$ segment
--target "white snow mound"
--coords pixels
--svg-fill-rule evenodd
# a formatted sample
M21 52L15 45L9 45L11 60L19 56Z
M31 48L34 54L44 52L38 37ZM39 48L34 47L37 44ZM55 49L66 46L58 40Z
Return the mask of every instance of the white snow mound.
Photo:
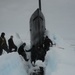
M13 52L11 53L2 55L1 57L0 55L0 75L27 75L27 73L24 65L22 61L22 59L18 54L17 52Z

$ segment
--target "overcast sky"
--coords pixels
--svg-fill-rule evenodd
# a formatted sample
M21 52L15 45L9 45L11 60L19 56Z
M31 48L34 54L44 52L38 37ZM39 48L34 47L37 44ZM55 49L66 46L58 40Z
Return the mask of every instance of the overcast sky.
M59 34L59 35L65 39L75 39L75 0L41 0L42 2L42 11L45 17L46 25L46 29L47 29L51 32ZM38 0L0 0L0 33L4 31L5 32L8 34L10 33L13 34L11 33L16 33L16 32L20 34L24 34L26 36L24 37L29 37L29 21L32 14L38 7Z

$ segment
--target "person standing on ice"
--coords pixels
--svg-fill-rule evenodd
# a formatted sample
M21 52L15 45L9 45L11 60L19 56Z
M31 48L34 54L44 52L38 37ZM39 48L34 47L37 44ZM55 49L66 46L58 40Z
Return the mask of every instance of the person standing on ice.
M24 50L24 48L26 45L26 43L24 43L19 47L18 52L21 56L22 55L23 58L27 61L28 61L26 54Z
M37 50L36 50L34 45L28 50L25 51L27 52L31 52L31 63L35 63L37 55Z
M48 48L53 46L53 41L52 43L51 39L47 38L49 37L47 35L44 40L44 47L47 51L48 50L50 49Z
M6 33L2 32L0 38L0 55L2 55L3 49L8 53L9 53L9 51L6 41L5 34Z
M14 48L14 51L17 51L17 47L14 43L13 40L13 36L11 35L8 41L10 53L11 51L12 53Z

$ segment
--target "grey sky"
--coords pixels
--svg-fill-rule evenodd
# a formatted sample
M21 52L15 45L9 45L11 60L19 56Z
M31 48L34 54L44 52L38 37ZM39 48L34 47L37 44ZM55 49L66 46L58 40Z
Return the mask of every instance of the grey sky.
M75 39L75 0L41 0L42 2L42 11L45 17L46 22L46 26L49 31L55 33L59 34L61 36L65 39ZM17 32L18 33L23 34L26 36L24 37L29 37L29 20L33 12L37 9L38 5L38 0L0 0L0 34L3 30L4 31L7 33L13 33Z

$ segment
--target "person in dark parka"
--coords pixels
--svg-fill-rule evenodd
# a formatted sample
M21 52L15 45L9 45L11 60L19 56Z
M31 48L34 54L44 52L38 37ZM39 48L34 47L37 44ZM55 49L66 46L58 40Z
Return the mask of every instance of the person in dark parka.
M27 52L31 52L31 63L34 62L35 63L37 55L37 52L34 45L28 50L25 51Z
M21 56L22 55L25 60L28 61L25 51L24 50L25 45L26 47L26 43L24 43L19 47L18 52Z
M14 43L13 38L13 36L11 35L8 41L9 47L10 52L13 52L12 48L13 49L15 50L13 51L17 51L17 47Z
M49 37L47 35L44 40L44 47L47 51L48 50L50 49L48 48L53 46L53 41L52 43L51 39L47 38Z
M3 49L8 53L9 53L9 51L6 41L5 34L6 33L2 32L0 38L0 55L2 55Z

